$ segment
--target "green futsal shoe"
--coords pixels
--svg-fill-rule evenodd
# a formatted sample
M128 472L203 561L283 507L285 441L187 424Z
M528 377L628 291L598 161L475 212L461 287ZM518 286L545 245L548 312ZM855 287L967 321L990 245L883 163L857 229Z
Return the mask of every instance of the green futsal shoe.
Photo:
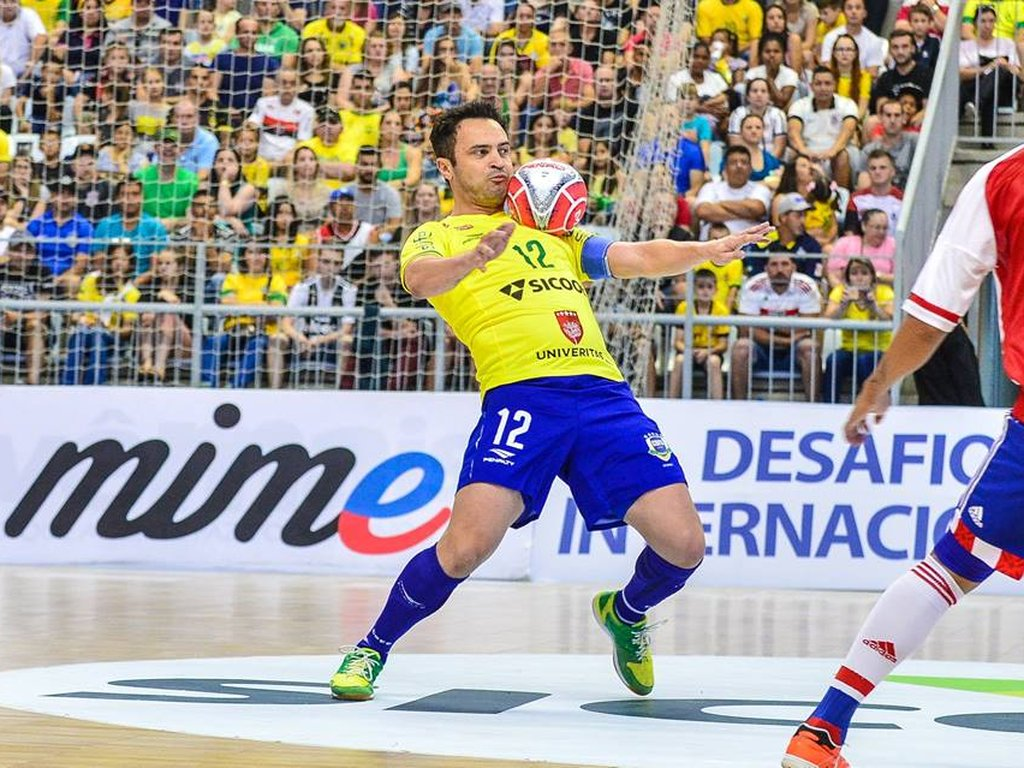
M653 660L650 649L650 628L646 618L635 624L627 624L618 617L613 607L616 591L599 592L594 598L592 604L595 620L613 641L613 665L618 676L630 691L639 695L647 695L654 689L654 673Z
M379 653L371 648L348 646L340 650L346 654L337 671L330 680L330 688L333 698L341 700L364 701L374 698L374 683L383 668L383 662Z

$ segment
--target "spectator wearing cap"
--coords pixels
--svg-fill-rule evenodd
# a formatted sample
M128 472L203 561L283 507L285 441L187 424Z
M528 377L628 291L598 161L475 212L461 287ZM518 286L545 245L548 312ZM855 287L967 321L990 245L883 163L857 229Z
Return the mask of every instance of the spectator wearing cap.
M47 37L46 29L37 13L30 8L21 7L18 0L0 0L0 60L11 68L16 77L21 78L24 73L31 72L34 65L42 55L46 47Z
M471 72L477 73L483 63L484 41L480 34L463 23L463 10L459 4L451 2L441 4L438 8L438 16L439 22L426 32L423 41L423 48L425 56L424 69L429 68L429 60L434 57L436 44L443 37L450 37L454 42L456 47L455 54L457 59L469 65Z
M0 264L0 300L46 300L52 298L54 291L54 280L52 272L37 260L34 238L24 233L16 233L7 244L6 260ZM44 347L44 335L48 312L5 309L0 315L0 354L13 354L27 357L26 380L29 384L40 384Z
M859 112L857 104L850 99L836 94L836 77L828 67L819 66L814 72L811 83L812 95L799 99L790 107L788 121L789 145L791 150L816 162L825 170L830 171L833 179L841 186L849 189L852 179L852 167L856 164L850 156L856 152L851 142L858 126Z
M327 51L333 68L340 69L347 65L361 62L366 34L365 30L352 20L352 0L324 0L323 17L308 23L304 26L301 35L302 39L313 37L321 39Z
M366 275L366 247L380 243L379 229L359 216L356 200L356 191L351 187L342 187L331 193L328 209L328 221L317 231L315 239L322 251L339 250L343 253L341 270L352 283L360 282Z
M343 148L343 161L354 164L360 147L366 145L376 146L379 141L379 131L382 112L374 105L374 88L372 74L362 68L353 73L349 94L352 106L339 111L342 122L342 133L339 140Z
M822 272L821 245L806 232L805 213L813 207L798 193L784 193L775 205L777 220L776 229L767 236L764 241L755 244L747 249L750 254L743 259L745 273L749 276L764 272L769 256L755 256L751 254L787 253L793 256L798 272L813 278L820 277Z
M196 174L201 181L208 178L219 143L214 134L199 125L199 108L194 101L187 97L176 103L172 113L172 125L178 131L181 150L178 160L178 166Z
M161 221L167 231L176 228L187 213L190 201L199 185L199 180L196 174L181 167L179 163L180 149L180 136L176 129L164 129L158 134L156 148L156 162L136 173L134 177L143 183L143 211Z
M152 253L164 249L167 241L167 231L161 221L143 211L143 182L134 177L120 181L117 185L114 197L118 206L117 211L103 219L98 223L93 234L93 253L107 249L108 245L115 240L126 240L132 244L135 263L136 275L142 275L149 271Z
M317 113L317 119L313 137L298 143L296 147L308 147L314 152L319 162L325 183L332 189L339 189L343 181L352 180L355 174L354 162L344 159L347 155L345 148L339 140L342 133L341 118L338 112L330 106L320 107Z
M37 255L40 263L58 277L71 270L79 277L86 272L88 265L88 256L94 229L92 224L77 212L76 188L72 179L64 178L57 185L43 216L28 221L27 232L37 239Z
M84 143L77 146L71 158L72 181L77 199L77 210L80 215L94 225L109 213L109 202L112 196L112 183L101 177L97 170L96 151L94 144Z
M378 227L378 235L382 242L389 242L401 225L403 214L402 202L399 194L394 188L379 180L380 161L379 150L374 146L362 146L359 151L356 168L356 182L354 193L357 218Z
M277 95L260 97L246 122L260 127L260 139L258 154L273 165L281 163L299 141L307 140L312 137L315 114L313 106L297 97L298 85L298 73L292 69L282 69L276 74Z
M258 31L257 20L243 16L236 23L235 48L222 51L215 59L212 89L219 94L220 106L224 110L227 123L233 127L238 125L252 109L262 93L265 78L273 76L281 65L277 58L256 52L255 47Z
M105 41L105 47L120 43L128 48L135 63L143 65L154 65L159 61L160 47L160 39L162 31L171 27L171 23L162 17L155 14L153 0L134 0L132 4L132 15L110 25Z

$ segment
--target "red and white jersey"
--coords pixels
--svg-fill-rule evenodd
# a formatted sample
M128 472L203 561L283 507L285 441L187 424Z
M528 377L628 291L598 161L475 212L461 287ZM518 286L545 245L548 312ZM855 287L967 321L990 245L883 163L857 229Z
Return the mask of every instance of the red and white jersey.
M793 274L788 289L780 295L772 286L767 273L761 273L750 278L742 287L739 302L739 313L746 315L779 316L818 315L821 311L821 296L814 279L798 272Z
M1024 214L1024 144L980 169L963 188L903 308L906 313L948 333L968 310L985 276L994 270L998 291L1004 367L1010 378L1016 382L1024 381Z
M295 98L287 105L282 105L279 96L259 98L252 113L246 120L260 127L260 138L258 154L265 159L274 162L283 161L296 143L312 138L315 111L312 105L301 99Z
M887 195L875 195L870 188L853 192L850 197L847 209L847 216L854 213L859 219L866 210L876 209L887 213L889 224L889 233L895 233L903 203L903 191L896 187L892 187Z

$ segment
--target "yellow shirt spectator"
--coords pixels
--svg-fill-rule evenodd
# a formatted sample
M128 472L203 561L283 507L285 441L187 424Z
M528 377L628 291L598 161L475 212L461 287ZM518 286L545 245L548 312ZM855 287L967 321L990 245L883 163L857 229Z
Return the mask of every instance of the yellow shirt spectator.
M341 110L339 113L342 120L342 132L337 143L339 149L339 161L354 164L357 159L359 147L364 145L377 146L379 140L380 124L383 114L377 113L361 114L351 110Z
M548 35L538 30L534 29L526 43L521 46L516 34L516 30L512 28L501 33L497 36L492 44L489 57L490 63L496 63L497 50L501 43L508 41L514 42L518 57L531 59L537 69L548 64L550 59L549 50Z
M855 103L859 104L861 99L869 99L872 86L872 78L869 72L862 70L860 77L858 94L852 94L852 78L848 75L840 75L836 88L836 93L841 96L852 99Z
M39 16L44 26L48 32L53 31L59 21L66 25L70 18L70 5L69 0L21 0L20 5L34 10Z
M92 272L85 276L80 284L77 296L77 301L88 302L100 302L137 303L140 298L140 291L130 282L125 283L119 287L115 294L105 294L101 292L99 281L101 272ZM90 325L100 324L109 331L116 331L131 325L135 322L138 317L137 313L131 312L119 313L107 312L93 313L89 312L83 314L82 319L85 324Z
M693 325L693 349L711 349L720 341L728 337L730 330L728 325L711 326L707 325ZM720 301L713 299L709 315L716 316L730 316L730 310ZM684 299L676 308L676 314L685 314L687 310L687 304ZM680 343L686 338L682 327L677 327L677 339ZM695 314L704 314L698 311L695 309Z
M715 30L722 28L729 30L737 35L740 52L748 48L752 40L760 38L762 34L763 12L761 5L755 0L739 0L731 5L718 0L699 0L697 7L697 36L702 39L710 39Z
M996 21L993 37L1014 40L1018 30L1024 27L1024 2L1020 0L1001 0L993 3L989 1L981 3L976 0L967 0L962 15L962 24L973 25L975 14L979 5L987 5L994 8L996 13Z
M730 314L733 310L737 296L743 281L744 277L742 260L735 260L723 266L717 265L710 261L704 262L693 270L694 275L698 270L707 270L713 272L716 278L716 291L713 301L728 308L726 314Z
M298 143L296 147L308 147L313 150L321 164L328 163L355 163L356 155L349 156L348 148L339 140L330 146L325 144L319 136L315 136L310 139ZM328 187L332 189L340 188L342 184L341 179L324 177L322 181ZM356 153L358 150L358 145L356 145ZM378 135L379 133L379 121L378 123Z
M821 43L827 33L841 26L846 26L846 18L844 13L840 12L832 24L828 24L824 20L819 18L816 29L816 38L819 51Z
M7 163L11 162L12 157L10 149L10 143L8 134L0 129L0 163Z
M877 342L875 333L862 331L856 334L856 346L854 342L854 331L843 330L841 334L840 349L847 351L885 351L891 343L892 333L888 331L877 333ZM851 302L847 307L842 319L847 320L868 321L876 319L869 308L860 308L856 302ZM894 292L891 286L877 283L874 287L876 302L880 306L894 303ZM830 291L829 301L838 304L842 302L845 285L837 285Z
M230 273L225 278L221 288L221 297L234 296L238 304L260 305L275 304L284 306L287 302L287 289L281 275L253 275L237 273ZM229 316L224 322L224 329L228 330L240 326L253 326L257 324L253 317L243 316ZM265 332L270 335L276 332L276 322L267 322Z
M269 162L264 158L257 156L253 162L249 163L243 163L241 167L243 177L246 182L250 184L263 193L266 192L271 174L271 168Z
M302 279L309 248L310 239L307 235L298 234L293 245L272 245L269 250L269 258L272 275L282 279L286 287L290 289Z
M346 21L340 30L331 30L326 19L319 19L308 23L304 27L301 35L302 39L317 37L323 42L333 68L339 69L349 64L357 64L362 62L364 44L366 36L365 29L350 21Z

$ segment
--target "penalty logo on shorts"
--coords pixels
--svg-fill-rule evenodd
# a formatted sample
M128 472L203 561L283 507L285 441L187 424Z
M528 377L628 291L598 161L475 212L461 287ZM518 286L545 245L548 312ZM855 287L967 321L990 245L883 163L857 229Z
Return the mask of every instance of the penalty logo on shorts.
M644 437L648 449L648 453L666 463L672 457L672 451L665 441L661 433L647 433Z

